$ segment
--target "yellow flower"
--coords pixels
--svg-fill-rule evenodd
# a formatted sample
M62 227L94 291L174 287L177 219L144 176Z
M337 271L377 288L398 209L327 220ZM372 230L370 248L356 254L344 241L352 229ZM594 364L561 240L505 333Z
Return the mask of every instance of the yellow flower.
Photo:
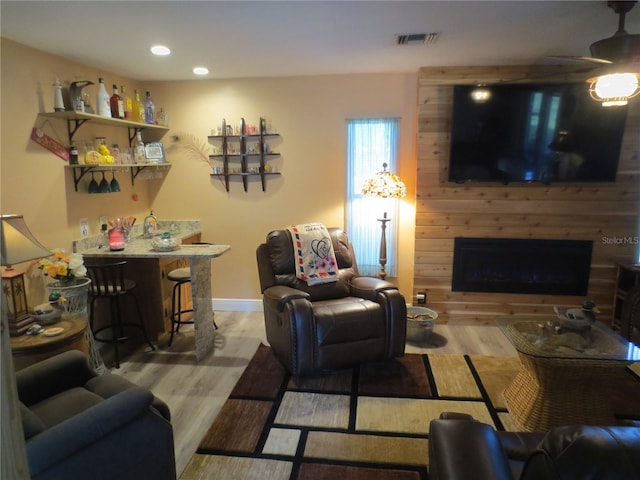
M56 269L56 275L59 276L67 276L68 274L68 267L66 263L60 262L55 265Z
M48 276L54 279L70 278L75 277L84 277L87 272L83 260L82 255L75 253L67 255L63 249L54 249L52 252L52 259L46 258L42 259L38 262L39 268L43 270L44 275Z

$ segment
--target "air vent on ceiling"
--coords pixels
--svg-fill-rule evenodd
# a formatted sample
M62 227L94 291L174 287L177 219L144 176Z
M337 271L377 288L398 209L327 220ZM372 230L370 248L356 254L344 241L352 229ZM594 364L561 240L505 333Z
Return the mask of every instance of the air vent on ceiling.
M431 44L436 42L438 37L438 33L417 33L413 34L399 34L395 36L397 45L403 45L426 44Z

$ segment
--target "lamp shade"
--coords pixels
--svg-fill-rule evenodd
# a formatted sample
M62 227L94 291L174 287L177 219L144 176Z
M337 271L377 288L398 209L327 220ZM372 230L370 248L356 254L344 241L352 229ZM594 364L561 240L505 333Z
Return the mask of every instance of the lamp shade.
M602 106L622 106L627 104L628 100L640 94L640 88L638 74L630 72L626 73L613 73L599 76L588 80L590 84L590 94L593 99L602 102Z
M50 250L43 246L33 235L26 224L22 215L1 215L0 237L0 265L7 266L40 258L45 257L51 254Z
M362 194L372 196L379 198L403 198L406 194L406 188L404 184L398 176L386 170L388 164L384 163L383 166L383 171L378 172L366 180L362 188Z

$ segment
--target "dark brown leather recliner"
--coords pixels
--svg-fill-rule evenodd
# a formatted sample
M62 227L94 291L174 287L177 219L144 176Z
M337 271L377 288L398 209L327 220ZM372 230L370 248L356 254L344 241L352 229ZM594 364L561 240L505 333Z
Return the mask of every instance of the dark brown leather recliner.
M263 303L267 339L275 355L292 375L302 375L350 367L366 361L386 359L403 356L406 336L406 304L404 298L395 285L381 279L359 276L353 248L345 232L337 228L328 228L339 268L339 280L335 282L311 286L296 277L292 239L288 230L277 230L267 234L266 242L257 248L257 259Z
M429 439L429 479L434 480L619 480L640 479L640 427L628 426L593 426L581 425L557 427L546 433L538 432L514 432L496 431L492 426L477 421L465 414L444 412L441 417L430 422Z

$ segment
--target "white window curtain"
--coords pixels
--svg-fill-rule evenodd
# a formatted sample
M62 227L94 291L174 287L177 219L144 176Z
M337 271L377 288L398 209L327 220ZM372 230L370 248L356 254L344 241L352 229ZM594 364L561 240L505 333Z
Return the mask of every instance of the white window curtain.
M383 169L383 164L387 163L387 170L395 173L397 165L399 118L381 118L377 119L347 119L347 233L354 246L360 275L377 276L380 270L380 257L381 223L377 219L383 217L385 211L391 219L387 224L386 234L387 250L387 262L385 268L388 276L393 277L397 276L397 262L396 258L398 205L398 199L380 199L363 195L361 191L366 179Z

